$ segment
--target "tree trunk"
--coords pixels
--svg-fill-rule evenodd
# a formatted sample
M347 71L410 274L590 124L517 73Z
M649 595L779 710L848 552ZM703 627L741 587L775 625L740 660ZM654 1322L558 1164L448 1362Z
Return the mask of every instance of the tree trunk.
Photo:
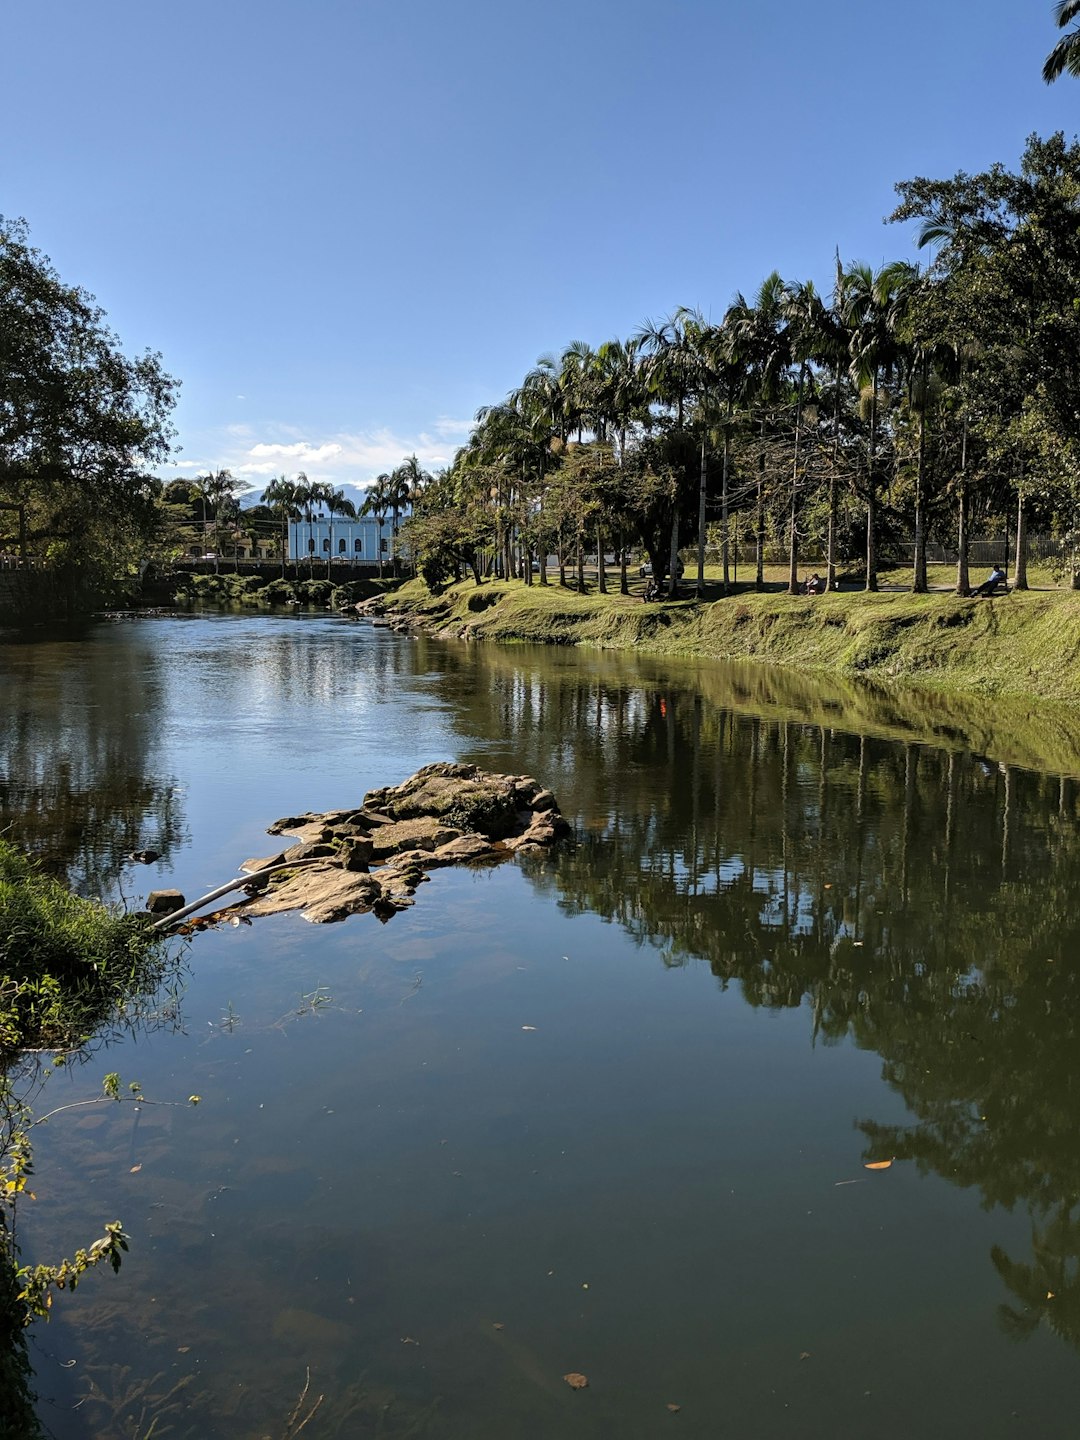
M968 500L966 484L962 479L959 498L958 533L958 554L956 588L957 595L966 596L971 592L968 557L969 541L969 527Z
M876 449L877 427L878 372L875 365L873 377L868 462L868 470L866 560L865 591L876 592L878 588L876 544L874 534L876 518Z
M958 550L956 589L957 595L966 596L970 593L970 581L968 561L969 536L968 531L968 501L966 479L967 449L967 419L965 415L962 426L959 501Z
M729 444L728 427L726 425L724 435L722 469L721 530L722 588L725 595L729 593L730 586L729 569ZM730 424L730 403L728 417Z
M1016 544L1013 589L1025 591L1029 588L1027 572L1028 544L1027 521L1023 483L1023 472L1021 472L1021 481L1018 498Z
M765 465L764 442L764 421L762 427L762 452L759 459L756 500L756 565L755 588L761 592L764 588L764 473Z
M925 369L924 365L923 412L920 417L919 445L916 478L913 578L912 588L915 593L927 593L927 588L925 519L924 510L925 456L925 414L926 398Z
M625 536L621 531L618 538L620 561L620 594L624 596L629 595Z
M678 513L676 508L673 513L671 532L669 579L668 590L669 598L675 599L678 594L678 574L677 574L679 559L678 553L679 543Z
M798 574L798 542L797 519L798 475L801 429L801 421L806 367L804 363L800 368L797 397L793 465L792 472L789 523L789 564L788 593L794 596L800 593Z
M585 593L584 561L584 547L582 538L579 534L577 542L576 551L577 586L579 594Z
M706 503L707 469L706 438L703 432L701 444L699 494L698 519L698 547L696 593L698 600L703 599L705 591L704 574L706 530Z
M598 578L598 592L606 595L607 589L602 530L598 525L597 530L597 556Z

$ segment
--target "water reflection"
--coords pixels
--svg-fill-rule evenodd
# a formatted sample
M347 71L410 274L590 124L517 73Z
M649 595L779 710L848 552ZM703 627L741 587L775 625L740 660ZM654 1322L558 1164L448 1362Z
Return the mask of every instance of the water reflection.
M162 719L163 659L153 647L130 636L133 644L112 645L75 633L33 643L5 643L0 668L6 703L0 711L0 828L83 894L111 897L131 852L150 848L168 857L185 839L183 807L175 779L156 773L157 731ZM86 663L86 650L93 643L93 663Z
M329 621L282 623L262 618L109 631L92 641L108 685L72 651L42 655L3 731L8 808L30 814L42 846L87 866L71 832L99 805L105 857L153 839L144 819L172 783L184 787L185 817L173 812L174 865L218 847L230 862L258 849L222 827L222 812L242 809L256 831L279 814L338 805L431 759L453 757L543 778L577 825L580 844L559 857L526 862L531 909L506 880L441 876L410 913L373 938L359 922L297 937L287 924L198 940L194 956L215 1003L198 1017L205 1046L187 1045L168 1083L229 1091L220 1109L200 1109L197 1134L159 1133L138 1178L126 1133L86 1129L63 1141L72 1170L124 1198L137 1180L147 1191L140 1264L158 1264L144 1294L126 1274L75 1322L100 1391L77 1415L105 1419L182 1344L169 1315L182 1315L204 1342L205 1420L256 1350L269 1357L263 1428L282 1427L310 1355L331 1356L336 1382L319 1417L330 1433L368 1433L394 1395L407 1397L417 1434L526 1433L462 1420L487 1378L460 1324L462 1302L485 1348L519 1340L490 1326L519 1294L550 1395L535 1381L550 1433L596 1434L581 1417L561 1431L563 1390L541 1336L566 1334L566 1314L533 1293L521 1256L534 1246L540 1284L569 1245L586 1280L614 1235L609 1285L648 1236L658 1276L686 1261L726 1295L739 1257L712 1261L726 1241L746 1251L764 1242L733 1206L722 1226L714 1208L763 1163L751 1139L723 1129L701 1081L730 1086L739 1117L768 1115L766 1062L741 1055L720 1066L708 1044L737 1010L773 1011L816 1078L858 1049L879 1057L886 1091L812 1093L850 1142L853 1103L862 1157L933 1175L1030 1220L1032 1245L995 1213L976 1257L1009 1335L1030 1335L1041 1321L1070 1344L1079 1341L1080 1081L1073 1042L1080 893L1080 720L1061 712L934 701L736 667L658 666L638 657L441 645ZM328 967L340 1004L309 1049L295 1026L286 1063L266 1058L284 993L323 982ZM551 965L542 937L553 916L618 938L594 971ZM706 964L727 999L695 1006L701 1049L682 1044L692 1020L674 1009L646 1036L641 1007L665 1005ZM546 1038L579 1007L605 1020L562 1035L554 1066L512 1046L526 1024ZM612 1348L649 1353L621 1297L605 1333ZM732 1338L720 1319L687 1316L682 1354ZM87 756L53 808L44 786L66 744ZM541 1367L523 1350L497 1396L515 1404ZM131 1358L132 1316L155 1369L112 1374L110 1352ZM682 1295L651 1279L666 1330L681 1322ZM460 1404L454 1422L434 1416L435 1375ZM762 1191L774 1251L791 1217ZM235 1402L217 1434L251 1432L240 1399ZM235 998L243 1028L223 1035L216 1019ZM439 959L438 984L409 985L431 956ZM404 1345L420 1314L428 1327L421 1352ZM482 883L521 909L494 914ZM527 1009L499 988L534 983ZM823 1273L847 1252L817 1243ZM957 1323L975 1345L977 1318L965 1312ZM340 1294L344 1275L364 1277L356 1296ZM572 1182L563 1156L581 1130ZM173 1372L151 1392L169 1406ZM650 1215L678 1214L666 1237ZM506 1292L490 1299L490 1276L506 1277ZM245 945L258 963L232 972ZM753 1314L749 1284L733 1303Z

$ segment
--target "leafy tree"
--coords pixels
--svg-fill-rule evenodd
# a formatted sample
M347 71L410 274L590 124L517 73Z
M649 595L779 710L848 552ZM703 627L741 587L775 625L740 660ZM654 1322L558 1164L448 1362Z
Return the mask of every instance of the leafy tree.
M135 562L144 541L157 525L157 489L148 470L168 457L174 432L169 421L178 385L163 369L159 355L148 353L128 359L92 295L61 280L45 256L30 245L26 222L0 219L0 502L16 507L24 519L27 546L40 557L66 561L105 581Z

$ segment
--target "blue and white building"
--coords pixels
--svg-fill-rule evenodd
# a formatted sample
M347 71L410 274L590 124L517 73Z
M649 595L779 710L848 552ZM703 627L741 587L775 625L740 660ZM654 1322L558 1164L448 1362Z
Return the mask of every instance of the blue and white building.
M288 529L289 559L294 562L306 562L311 557L321 560L369 566L392 563L395 551L395 537L392 521L388 518L380 522L372 515L352 519L335 517L332 524L328 517L316 517L310 523L306 520L290 521Z

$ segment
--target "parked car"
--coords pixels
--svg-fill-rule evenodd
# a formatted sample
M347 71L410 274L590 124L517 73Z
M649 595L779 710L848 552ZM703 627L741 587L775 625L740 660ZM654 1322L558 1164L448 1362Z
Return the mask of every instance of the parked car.
M653 576L653 568L651 562L644 562L639 568L639 572L641 579ZM676 579L682 579L684 572L684 566L681 558L678 558L676 564Z

